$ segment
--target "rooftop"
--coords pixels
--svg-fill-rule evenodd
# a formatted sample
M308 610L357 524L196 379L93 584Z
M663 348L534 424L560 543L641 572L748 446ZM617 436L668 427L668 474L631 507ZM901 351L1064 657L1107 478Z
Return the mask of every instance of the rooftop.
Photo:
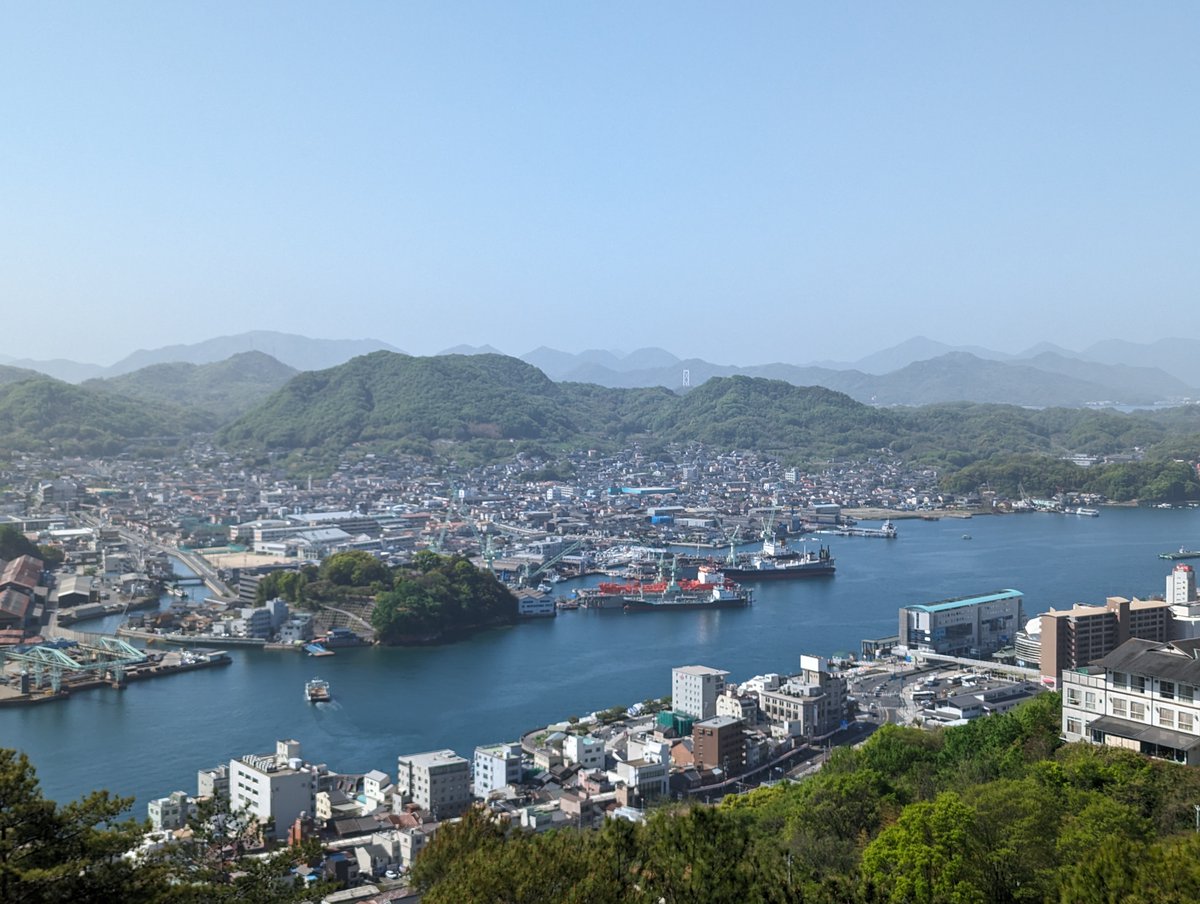
M903 607L906 609L927 612L940 612L960 608L965 608L988 603L1019 599L1024 596L1020 591L1013 589L1006 589L983 595L954 598L929 604L916 604Z

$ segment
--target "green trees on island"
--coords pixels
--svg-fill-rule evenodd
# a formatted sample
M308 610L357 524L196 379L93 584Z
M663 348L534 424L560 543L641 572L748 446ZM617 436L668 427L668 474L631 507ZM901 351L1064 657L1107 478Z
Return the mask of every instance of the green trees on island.
M444 557L426 550L415 554L412 568L394 571L391 588L377 595L371 620L378 637L385 643L438 639L478 628L513 623L517 617L517 599L494 575L478 568L462 556Z

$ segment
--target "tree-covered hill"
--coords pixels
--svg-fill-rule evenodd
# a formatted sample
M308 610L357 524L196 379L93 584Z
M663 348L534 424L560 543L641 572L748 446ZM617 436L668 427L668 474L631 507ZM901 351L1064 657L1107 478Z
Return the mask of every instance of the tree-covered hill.
M43 452L52 449L62 454L115 454L128 448L132 442L180 437L213 428L213 422L210 416L165 405L150 404L72 385L47 378L0 386L0 449Z
M220 423L228 422L262 402L296 375L297 371L262 352L251 351L237 354L223 361L208 364L170 363L152 365L133 372L112 378L88 380L83 387L154 403L168 403L201 410L211 415Z
M847 395L820 387L797 387L782 381L736 376L711 379L685 396L670 398L650 424L653 433L678 441L697 440L717 447L753 449L785 457L801 449L805 457L857 457L888 446L906 431L904 419L895 413L857 403Z
M299 375L262 404L223 430L219 438L229 447L330 456L356 443L374 443L427 453L435 441L469 442L493 457L510 453L509 441L562 445L615 445L637 438L660 442L702 442L717 448L755 450L795 463L864 457L882 450L952 471L973 463L1015 454L1056 457L1067 453L1110 454L1144 449L1151 461L1174 456L1194 461L1200 449L1200 406L1152 412L1049 408L1037 409L983 403L950 403L914 408L883 408L862 404L835 390L743 376L714 378L682 396L664 388L612 389L585 383L555 383L524 361L499 355L413 357L379 351L329 370Z
M249 444L276 450L343 448L355 442L400 441L413 438L428 440L511 439L571 440L579 435L563 390L535 368L514 358L497 355L414 357L388 352L375 352L330 369L298 375L263 404L224 429L220 437L228 444Z

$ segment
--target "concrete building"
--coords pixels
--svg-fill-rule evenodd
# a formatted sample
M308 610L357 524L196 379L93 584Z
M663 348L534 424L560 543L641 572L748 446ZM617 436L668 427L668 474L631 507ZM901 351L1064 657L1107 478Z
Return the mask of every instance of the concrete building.
M1062 672L1062 727L1064 739L1127 748L1151 756L1189 765L1200 764L1200 639L1159 642L1135 638L1128 640L1090 666Z
M675 668L672 672L672 709L697 719L707 719L716 715L716 700L724 692L726 676L729 672L704 666L695 665Z
M636 759L617 763L617 776L644 801L663 796L667 793L668 787L669 760L662 762L654 762L641 759Z
M845 678L831 673L826 658L806 655L801 657L802 674L785 683L777 691L765 691L759 696L760 709L767 719L779 723L783 734L792 737L822 737L838 729L846 715L847 682Z
M148 816L153 830L158 831L179 829L184 827L194 811L193 802L184 791L176 791L166 797L149 801L147 807Z
M569 764L577 764L587 771L605 768L605 744L599 739L588 735L568 735L563 741L563 749L564 761Z
M460 816L471 803L470 762L448 749L441 750L398 757L398 770L397 793L405 802L412 802L434 815L436 820Z
M495 745L476 747L474 755L474 775L472 785L474 797L486 799L492 792L502 790L505 786L519 784L522 773L522 751L519 743L513 742Z
M999 650L1013 643L1018 629L1023 627L1022 595L1018 590L1007 589L984 595L951 599L935 603L912 605L901 608L899 614L899 644L914 653L926 652L967 658L986 659Z
M697 768L710 770L720 768L728 775L735 775L741 772L744 766L745 750L743 739L743 724L740 719L727 716L715 716L695 723L692 734L694 762Z
M197 776L197 797L203 798L228 799L229 795L229 769L227 765L221 764L212 768L199 770Z
M1082 667L1106 655L1132 637L1159 642L1167 640L1169 634L1170 606L1166 601L1127 599L1120 597L1109 597L1104 606L1077 605L1068 610L1051 610L1041 616L1040 672L1045 683L1055 686L1065 671Z
M305 765L300 755L300 742L293 740L277 741L275 754L243 756L240 760L231 760L229 767L230 805L234 812L244 808L259 821L267 835L276 839L286 839L290 827L301 814L312 815L315 811L315 795L318 789L318 775L316 767Z
M1194 569L1188 564L1177 564L1168 575L1166 579L1166 588L1164 599L1170 606L1186 605L1197 601L1196 580Z
M752 726L757 722L759 709L757 697L746 694L746 695L731 693L727 687L727 692L718 697L716 705L716 716L729 716L742 721L747 726Z

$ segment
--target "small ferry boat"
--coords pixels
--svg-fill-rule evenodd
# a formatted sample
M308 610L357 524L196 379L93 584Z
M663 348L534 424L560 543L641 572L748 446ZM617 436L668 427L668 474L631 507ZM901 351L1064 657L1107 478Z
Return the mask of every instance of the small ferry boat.
M328 682L318 678L313 678L306 683L305 688L305 698L310 703L317 703L328 702L332 699Z

